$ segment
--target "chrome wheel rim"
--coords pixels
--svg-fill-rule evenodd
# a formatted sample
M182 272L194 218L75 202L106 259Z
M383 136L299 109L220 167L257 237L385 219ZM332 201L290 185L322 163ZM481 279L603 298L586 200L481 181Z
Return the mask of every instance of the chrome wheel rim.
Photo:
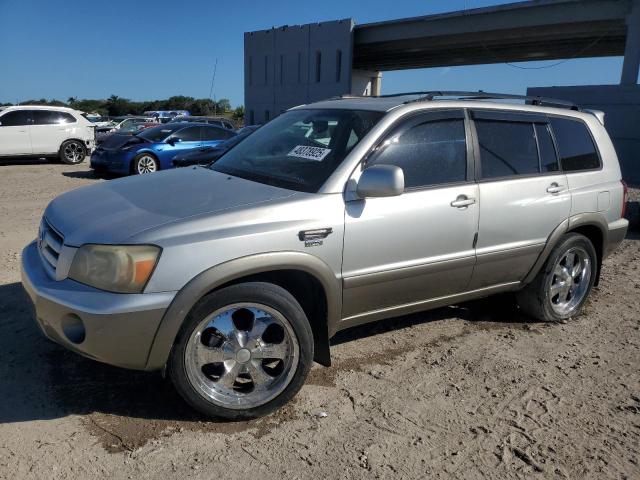
M299 344L291 325L281 313L267 306L253 303L239 303L224 307L214 312L201 321L191 334L185 350L185 365L188 378L192 386L209 402L229 409L246 409L263 405L278 396L289 384L297 369L299 357Z
M570 249L561 256L554 267L549 284L549 296L552 308L556 313L562 316L568 316L574 313L578 308L584 299L589 287L591 276L591 261L587 252L582 247L575 247Z
M145 156L140 157L137 163L137 170L139 174L152 173L157 170L157 165L155 160L153 157L145 155Z
M83 146L77 142L70 142L65 145L63 150L65 159L71 163L79 163L84 159L85 155L85 151Z

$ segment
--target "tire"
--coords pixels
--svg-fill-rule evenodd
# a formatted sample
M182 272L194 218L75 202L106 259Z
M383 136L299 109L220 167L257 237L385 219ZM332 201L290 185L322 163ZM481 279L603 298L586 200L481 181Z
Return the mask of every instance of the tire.
M598 267L597 255L594 246L588 238L578 233L570 233L564 235L532 282L523 289L517 293L518 304L523 311L535 319L546 322L559 322L577 315L586 301L595 281Z
M294 297L281 287L268 283L250 282L230 286L206 295L196 304L187 317L177 337L169 359L168 372L178 392L194 408L206 416L235 420L256 418L273 412L291 400L303 385L313 362L313 334L305 313Z
M142 174L153 173L160 170L160 166L157 158L152 154L147 152L143 152L135 157L132 163L132 170L134 174Z
M87 154L87 150L85 146L82 141L76 140L68 140L63 142L60 148L59 153L59 158L62 162L66 164L73 165L81 163L86 158Z

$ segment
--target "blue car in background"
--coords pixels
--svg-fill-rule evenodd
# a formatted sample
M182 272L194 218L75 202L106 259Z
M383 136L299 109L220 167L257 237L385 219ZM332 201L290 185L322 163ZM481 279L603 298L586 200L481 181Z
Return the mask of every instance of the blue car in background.
M194 151L214 146L236 135L236 133L227 129L207 124L195 123L177 123L161 125L146 129L132 136L115 134L108 138L92 153L90 164L93 170L127 175L150 173L160 170L173 168L172 159L179 153L187 151Z

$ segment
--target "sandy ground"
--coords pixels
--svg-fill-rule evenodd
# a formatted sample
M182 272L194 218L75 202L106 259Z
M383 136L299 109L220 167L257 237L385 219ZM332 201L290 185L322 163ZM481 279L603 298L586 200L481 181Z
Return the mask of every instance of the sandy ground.
M191 412L161 375L114 369L70 353L42 337L31 319L27 299L19 282L20 250L35 236L39 219L46 204L59 193L101 180L93 177L86 164L74 167L37 162L6 162L0 165L0 478L164 478L242 478L258 476L265 479L324 478L640 478L640 236L632 234L605 264L600 287L594 291L583 315L564 324L551 325L526 322L506 296L396 319L341 333L333 342L334 367L327 369L315 365L307 384L291 405L271 417L247 423L209 423Z

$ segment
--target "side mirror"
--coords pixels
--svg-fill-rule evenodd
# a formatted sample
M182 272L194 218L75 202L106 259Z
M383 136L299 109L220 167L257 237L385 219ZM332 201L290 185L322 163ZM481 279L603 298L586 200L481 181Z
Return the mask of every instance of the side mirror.
M404 190L404 174L402 169L396 166L390 165L374 165L364 170L361 175L357 183L356 192L360 198L397 196L402 194Z
M178 143L182 141L182 139L178 137L172 137L167 140L167 143L173 146L176 143Z

